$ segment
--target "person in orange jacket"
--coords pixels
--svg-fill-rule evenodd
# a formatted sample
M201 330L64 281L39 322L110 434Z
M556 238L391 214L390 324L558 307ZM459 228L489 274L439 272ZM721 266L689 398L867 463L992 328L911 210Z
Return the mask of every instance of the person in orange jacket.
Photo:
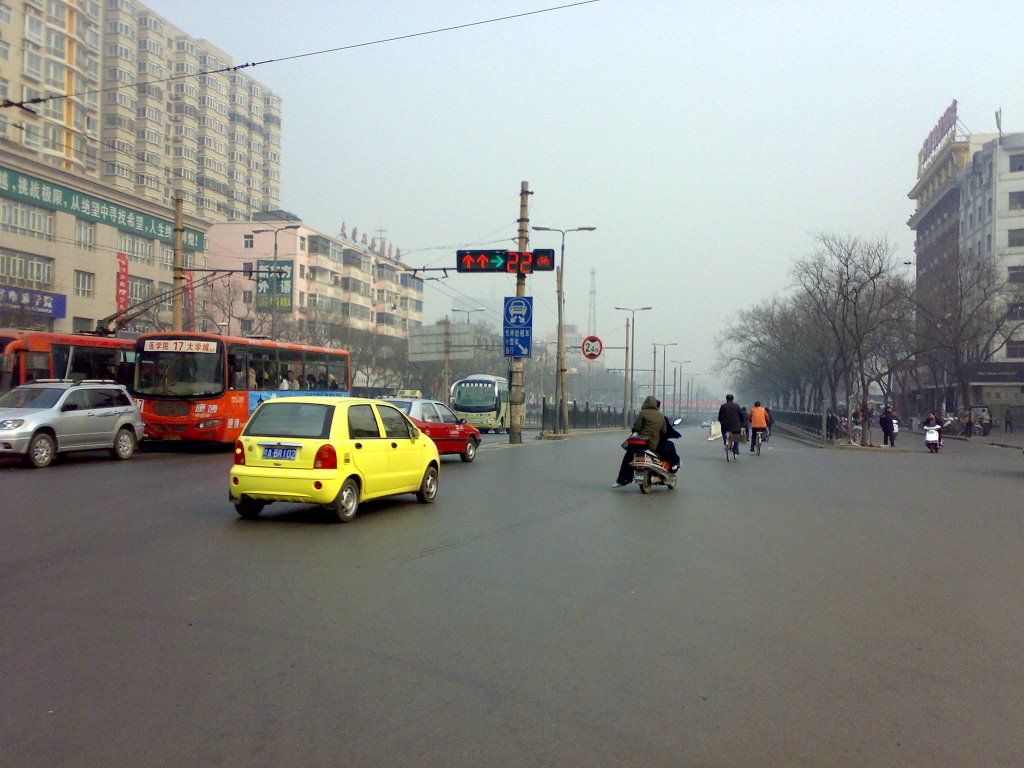
M756 401L748 415L751 431L750 450L752 453L755 449L758 433L766 434L768 425L768 415L766 409L761 405L760 401Z

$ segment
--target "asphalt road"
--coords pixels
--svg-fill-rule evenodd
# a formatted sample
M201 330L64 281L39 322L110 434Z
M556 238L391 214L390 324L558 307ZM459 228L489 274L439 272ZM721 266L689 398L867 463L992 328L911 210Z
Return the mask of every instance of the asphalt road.
M0 606L0 764L6 768L50 766L658 766L744 767L853 766L1019 766L1024 764L1023 458L1019 451L953 441L936 457L910 439L897 450L817 449L776 437L764 455L727 464L718 443L707 443L690 428L679 445L684 461L677 490L610 489L620 457L617 433L510 446L491 438L472 465L446 459L437 504L420 506L413 497L364 505L353 524L337 525L318 509L273 505L256 521L240 521L226 499L229 453L145 452L122 464L99 454L69 458L41 472L0 461Z

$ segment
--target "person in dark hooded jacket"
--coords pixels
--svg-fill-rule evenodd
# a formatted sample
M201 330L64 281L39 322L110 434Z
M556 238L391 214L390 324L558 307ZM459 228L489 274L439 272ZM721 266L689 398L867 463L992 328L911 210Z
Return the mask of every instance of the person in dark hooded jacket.
M656 448L661 441L661 437L667 430L667 421L659 409L659 403L654 395L645 398L641 410L633 424L632 431L638 435L646 438L651 448ZM622 460L616 481L612 487L622 487L632 482L633 476L631 464L633 456L633 450L626 450Z
M731 435L742 432L744 424L744 416L741 407L736 403L732 394L727 394L726 398L726 402L721 405L718 415L718 420L721 426L723 440L727 445ZM738 442L733 442L732 446L734 455L738 455Z

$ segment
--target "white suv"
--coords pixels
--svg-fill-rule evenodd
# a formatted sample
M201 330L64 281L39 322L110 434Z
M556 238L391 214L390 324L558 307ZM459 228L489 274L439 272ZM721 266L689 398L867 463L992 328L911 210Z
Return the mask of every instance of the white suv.
M38 380L15 388L0 396L0 455L21 455L29 466L42 468L51 464L58 453L82 450L109 449L114 458L124 460L130 458L144 433L144 424L139 407L131 398L124 386L109 380Z

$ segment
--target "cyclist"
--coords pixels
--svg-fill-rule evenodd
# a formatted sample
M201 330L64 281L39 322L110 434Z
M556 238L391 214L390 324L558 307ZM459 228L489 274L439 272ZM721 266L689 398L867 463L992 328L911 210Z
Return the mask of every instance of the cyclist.
M741 433L743 429L743 417L741 407L735 402L733 394L727 394L725 403L720 406L718 417L723 437L723 441L728 448L731 435ZM738 457L739 449L738 441L733 440L732 445L733 454Z
M754 452L759 433L767 436L768 416L766 409L761 405L760 401L756 401L753 408L749 412L748 416L751 430L750 452Z

